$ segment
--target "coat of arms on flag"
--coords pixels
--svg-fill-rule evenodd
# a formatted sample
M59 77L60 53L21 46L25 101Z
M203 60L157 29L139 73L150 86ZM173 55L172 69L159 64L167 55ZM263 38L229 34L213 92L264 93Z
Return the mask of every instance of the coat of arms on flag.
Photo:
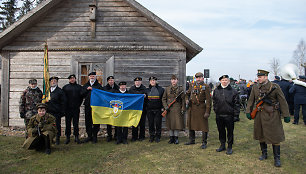
M115 118L119 117L122 112L123 104L124 103L119 100L111 100L110 103L110 107L113 108L113 117Z

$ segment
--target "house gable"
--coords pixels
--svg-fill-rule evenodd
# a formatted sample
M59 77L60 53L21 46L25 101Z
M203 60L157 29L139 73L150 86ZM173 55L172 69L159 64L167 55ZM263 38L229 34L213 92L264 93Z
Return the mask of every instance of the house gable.
M50 10L50 12L37 23L15 38L13 42L3 48L3 50L41 50L46 41L47 42L50 50L70 50L115 49L144 49L185 50L185 47L161 27L148 19L124 1L112 1L98 0L96 5L97 7L96 22L89 21L90 10L88 6L92 4L92 0L64 0ZM95 31L94 37L92 37L92 31Z

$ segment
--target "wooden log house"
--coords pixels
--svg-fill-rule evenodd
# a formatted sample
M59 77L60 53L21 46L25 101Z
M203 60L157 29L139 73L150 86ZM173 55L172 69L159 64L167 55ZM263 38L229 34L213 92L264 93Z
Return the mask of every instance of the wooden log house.
M117 82L124 80L132 87L134 77L141 76L145 85L148 86L148 78L153 75L157 77L160 85L164 87L169 85L169 80L172 74L176 74L179 78L179 84L185 86L186 64L201 51L201 47L134 0L46 0L0 34L0 55L2 60L1 93L1 108L0 123L4 126L24 126L23 120L19 116L19 99L22 91L27 87L29 79L34 78L38 79L38 86L42 89L44 46L46 41L49 48L49 64L50 76L59 76L59 88L68 83L67 77L71 74L76 74L79 85L87 82L89 72L96 70L100 84L105 85L107 76L114 75Z

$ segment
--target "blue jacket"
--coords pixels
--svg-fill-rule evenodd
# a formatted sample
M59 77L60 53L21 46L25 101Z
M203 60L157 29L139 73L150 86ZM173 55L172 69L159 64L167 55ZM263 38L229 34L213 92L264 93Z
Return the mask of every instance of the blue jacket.
M294 94L294 104L306 104L306 87L300 85L296 85L296 84L292 86L289 91L290 93Z

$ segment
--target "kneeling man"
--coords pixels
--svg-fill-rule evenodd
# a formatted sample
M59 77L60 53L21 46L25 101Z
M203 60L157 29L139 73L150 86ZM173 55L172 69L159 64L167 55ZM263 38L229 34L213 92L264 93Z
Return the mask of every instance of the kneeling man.
M30 120L27 127L28 135L29 136L25 141L23 145L24 148L29 149L33 149L40 150L45 149L45 154L50 154L51 152L51 148L50 144L52 141L57 132L56 125L55 117L48 113L46 113L46 104L40 103L41 104L37 104L37 106L38 114L34 115Z

